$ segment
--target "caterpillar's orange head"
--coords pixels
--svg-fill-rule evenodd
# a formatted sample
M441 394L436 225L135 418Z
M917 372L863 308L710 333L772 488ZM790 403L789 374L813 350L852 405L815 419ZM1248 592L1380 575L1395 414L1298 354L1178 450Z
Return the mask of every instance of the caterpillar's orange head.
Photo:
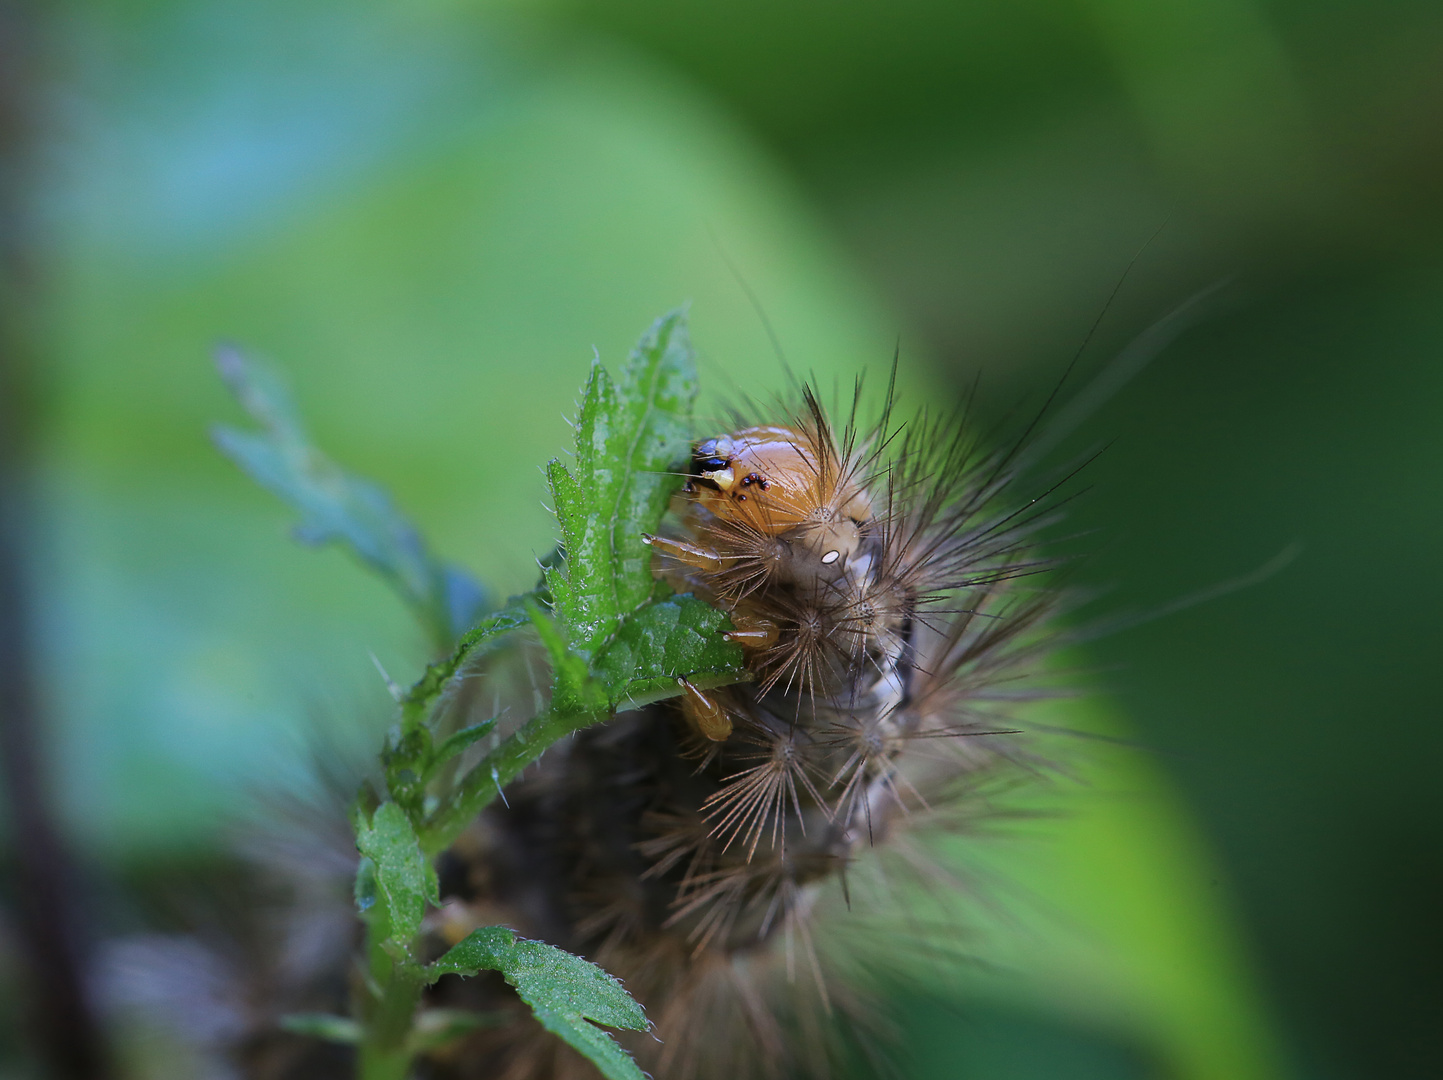
M860 546L861 531L872 518L872 501L830 444L808 432L778 425L748 428L700 442L694 451L689 494L721 523L734 524L771 538L791 534L825 566L844 563Z

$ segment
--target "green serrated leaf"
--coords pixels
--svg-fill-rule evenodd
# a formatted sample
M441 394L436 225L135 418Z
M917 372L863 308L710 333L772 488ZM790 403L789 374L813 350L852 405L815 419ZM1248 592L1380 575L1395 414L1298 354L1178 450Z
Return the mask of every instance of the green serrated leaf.
M585 655L570 648L556 623L535 601L528 604L531 621L552 662L553 688L553 709L567 712L602 707L607 703L593 679Z
M591 1060L608 1080L642 1080L644 1075L629 1055L598 1024L630 1030L646 1030L647 1023L643 1009L627 993L621 983L598 966L545 943L520 938L510 928L495 926L476 929L426 970L431 982L445 974L473 975L482 970L498 970L544 1026Z
M630 708L677 694L677 679L682 676L700 686L735 681L744 668L741 648L722 638L730 623L723 613L687 593L656 601L631 614L592 664L594 674L608 687L613 708Z
M484 591L462 569L433 558L414 526L396 508L383 489L340 468L311 444L289 395L276 373L227 347L216 354L219 371L239 401L262 426L262 431L245 431L217 425L212 434L218 447L258 482L291 504L302 515L295 534L307 544L342 543L391 582L418 614L439 647L448 647L486 605Z
M379 909L387 921L389 940L406 950L420 930L427 903L439 903L438 884L434 868L422 851L411 823L403 809L394 802L386 802L376 809L369 825L362 825L357 831L357 846L362 855L371 862L376 904L370 910ZM358 874L358 896L361 878Z
M690 412L698 384L684 311L674 311L658 320L634 350L614 383L598 362L593 364L577 419L575 461L571 470L554 460L547 469L566 554L565 564L546 571L555 611L564 622L571 646L591 654L615 632L622 618L648 601L652 590L649 554L641 535L654 530L680 480L675 468L688 449Z
M655 530L680 479L675 469L688 450L690 410L697 386L684 312L676 311L658 320L633 352L615 384L599 364L593 365L578 414L575 462L570 470L554 460L547 469L562 534L560 549L543 563L545 587L517 600L553 661L553 692L548 708L516 729L437 803L421 828L424 849L435 853L451 842L468 821L556 740L608 717L616 710L680 693L677 680L683 675L705 686L732 682L745 675L740 651L722 638L726 618L692 597L676 598L650 574L650 551L641 536ZM457 668L457 658L444 667L436 666L411 693L406 708L419 724L419 709Z

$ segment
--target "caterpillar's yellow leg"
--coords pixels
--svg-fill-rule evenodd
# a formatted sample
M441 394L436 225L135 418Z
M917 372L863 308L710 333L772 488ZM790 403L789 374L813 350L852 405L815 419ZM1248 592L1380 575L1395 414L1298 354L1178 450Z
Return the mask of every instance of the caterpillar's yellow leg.
M682 711L689 724L700 734L711 741L724 742L732 732L732 721L718 699L703 692L684 678L679 678L678 683L683 688Z
M736 643L747 649L755 649L768 648L775 644L779 636L779 626L768 618L738 610L729 613L734 629L724 634L725 639Z
M685 541L646 534L642 534L641 540L663 555L689 567L706 572L716 572L722 570L722 560L719 554L708 548Z

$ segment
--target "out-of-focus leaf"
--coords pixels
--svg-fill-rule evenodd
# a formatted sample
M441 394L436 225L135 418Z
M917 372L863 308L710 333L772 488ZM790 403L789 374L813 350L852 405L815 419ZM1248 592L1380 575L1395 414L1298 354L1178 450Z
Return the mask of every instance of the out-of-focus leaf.
M453 1040L478 1029L495 1026L504 1022L505 1016L497 1013L485 1013L448 1009L429 1009L417 1014L406 1048L413 1054L424 1053L438 1048Z
M684 311L674 311L658 320L633 351L615 383L598 361L593 364L577 420L575 462L570 469L554 459L547 468L566 555L565 565L548 568L546 578L571 646L592 653L614 633L621 619L647 601L652 592L649 551L642 541L643 533L654 530L681 478L675 472L688 446L688 423L697 388L694 359Z
M657 600L632 614L603 648L593 665L593 671L606 685L614 708L628 708L677 693L677 678L683 676L700 686L735 681L744 666L740 647L722 638L729 622L723 613L688 594Z
M360 1043L361 1029L357 1021L351 1018L327 1014L291 1014L281 1018L280 1027L288 1032L312 1037L335 1043L353 1045Z
M388 937L403 948L408 948L420 929L427 902L439 903L437 878L433 867L422 851L406 813L395 802L385 802L377 809L368 825L362 824L357 831L357 848L371 862L376 899L382 907L388 926Z
M262 431L245 431L218 424L212 431L217 446L261 484L291 504L302 514L294 534L306 544L343 543L394 585L415 610L438 647L447 648L485 606L485 592L464 570L435 559L413 525L399 512L383 489L340 468L311 444L288 392L275 372L228 346L217 351L216 361L223 378L246 410L262 425Z
M630 1030L646 1030L647 1022L643 1010L616 979L597 966L548 944L518 937L515 932L501 925L476 929L426 970L432 981L446 974L473 975L482 970L498 970L531 1009L540 1022L593 1062L608 1080L642 1080L643 1074L628 1054L598 1024Z

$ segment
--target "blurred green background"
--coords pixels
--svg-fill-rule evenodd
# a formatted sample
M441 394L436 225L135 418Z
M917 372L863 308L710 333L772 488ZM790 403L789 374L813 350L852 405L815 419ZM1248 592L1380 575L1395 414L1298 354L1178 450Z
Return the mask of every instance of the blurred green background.
M320 443L348 466L385 482L445 556L467 563L500 595L528 585L551 538L538 465L555 453L592 348L615 360L655 315L688 299L710 399L781 384L759 302L793 365L829 381L883 368L900 338L907 394L951 398L979 377L987 410L1036 409L1102 314L1070 386L1096 402L1054 454L1060 460L1105 446L1060 532L1086 534L1072 579L1099 592L1080 623L1156 614L1296 551L1271 577L1086 644L1089 681L1118 706L1101 727L1130 736L1104 770L1132 798L1117 824L1063 826L1076 867L1043 873L1037 891L1076 883L1062 903L1109 942L1095 957L1018 962L1041 990L940 986L903 998L917 1078L1425 1077L1443 1060L1443 800L1437 775L1443 749L1443 12L1437 3L1261 3L1244 0L831 0L578 0L571 2L140 0L16 6L31 64L4 83L36 122L8 147L7 172L22 178L6 221L25 270L6 285L12 332L28 369L37 497L28 546L46 723L45 754L63 821L93 885L97 933L143 928L134 891L216 851L223 825L257 782L285 775L310 730L365 747L387 714L369 652L402 679L425 657L402 606L337 552L308 552L285 541L286 513L210 450L205 425L236 416L206 358L216 340L235 340L284 367ZM14 1023L26 993L8 923L0 953ZM1204 292L1140 364L1127 344ZM11 1034L6 1067L24 1076L26 1053Z

